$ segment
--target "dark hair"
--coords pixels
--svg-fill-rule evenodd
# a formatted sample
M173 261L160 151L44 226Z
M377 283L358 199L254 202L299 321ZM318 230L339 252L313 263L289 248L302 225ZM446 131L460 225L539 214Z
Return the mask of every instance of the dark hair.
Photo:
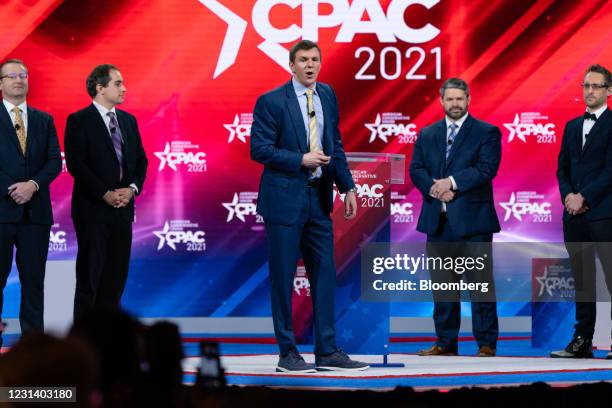
M0 75L2 74L4 66L8 65L9 64L18 64L24 67L27 73L28 70L25 64L22 60L16 59L8 59L1 63L0 68Z
M470 94L469 89L467 82L460 78L453 77L446 80L443 84L440 89L440 94L443 98L445 93L446 89L459 89L465 92L468 98Z
M585 75L585 77L588 73L592 72L599 73L603 75L605 79L605 83L608 87L612 87L612 76L609 70L607 69L603 66L599 64L596 64L591 66L586 70Z
M301 40L292 46L289 56L290 62L294 63L295 61L295 57L297 52L301 50L310 50L314 48L316 48L319 52L320 57L321 55L321 50L318 45L318 44L312 41L308 40Z
M111 80L110 73L111 70L119 70L116 66L109 64L102 64L95 67L92 71L87 78L86 83L86 88L89 95L93 98L97 95L97 85L102 85L100 86L106 87Z

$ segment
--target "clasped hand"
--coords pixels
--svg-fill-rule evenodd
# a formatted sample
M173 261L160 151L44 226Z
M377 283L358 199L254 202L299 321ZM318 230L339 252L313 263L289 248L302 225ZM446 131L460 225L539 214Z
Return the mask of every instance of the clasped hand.
M566 209L570 215L577 215L585 213L589 209L585 202L584 197L579 193L575 194L570 192L565 198L564 203Z
M126 206L130 202L134 195L134 192L132 188L126 187L128 188L123 188L117 189L113 191L108 191L103 197L104 201L109 205L115 208L120 208Z
M438 199L444 202L451 202L454 198L455 194L452 190L452 183L449 177L442 179L434 179L434 183L431 187L429 193L431 197Z

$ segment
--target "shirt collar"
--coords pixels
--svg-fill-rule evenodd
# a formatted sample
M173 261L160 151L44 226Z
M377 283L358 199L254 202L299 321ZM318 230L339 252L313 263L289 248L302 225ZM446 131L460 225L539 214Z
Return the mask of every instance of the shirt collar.
M603 106L597 110L593 112L589 112L588 108L587 107L586 112L593 113L596 117L598 120L599 118L607 108L607 105L605 105Z
M304 95L309 88L305 87L305 86L295 79L295 77L292 77L292 83L295 93L296 91L297 96L301 96ZM317 94L316 86L316 82L312 89L314 92L314 94Z
M112 112L116 114L115 107L111 108L110 110L93 100L93 104L99 112L103 118L106 117L108 112Z
M465 121L469 113L467 113L459 119L453 122L448 116L445 116L446 126L447 130L449 128L452 123L454 123L459 127L456 129L460 129L462 125Z
M13 105L12 103L5 99L3 99L4 106L5 106L8 112L12 112L12 109L17 105ZM22 114L27 113L27 104L25 100L24 102L16 106L21 110Z

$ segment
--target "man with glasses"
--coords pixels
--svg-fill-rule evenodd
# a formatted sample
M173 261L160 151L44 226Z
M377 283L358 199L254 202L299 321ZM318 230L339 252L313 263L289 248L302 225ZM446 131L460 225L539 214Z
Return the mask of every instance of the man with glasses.
M148 164L135 116L115 107L124 102L126 88L120 71L114 65L104 64L95 67L86 80L86 89L93 101L89 106L70 115L67 119L65 134L65 152L67 169L74 178L71 213L77 237L78 247L76 266L76 287L74 303L74 318L78 318L92 309L110 309L119 308L128 273L132 240L132 223L134 219L134 197L142 192Z
M583 95L586 106L586 113L566 123L558 162L557 177L562 201L565 208L563 219L564 238L569 255L576 288L576 324L573 338L565 349L551 353L552 358L593 358L592 346L596 317L596 279L595 256L597 252L603 267L608 291L612 294L612 251L610 246L612 241L612 114L607 106L607 101L612 92L612 79L610 71L601 65L593 65L587 69L582 85ZM612 360L612 351L606 357Z
M28 90L28 71L23 61L12 59L0 64L0 88L3 99L3 105L0 109L0 313L1 315L3 298L2 293L11 270L14 247L16 251L16 263L21 287L20 324L22 333L44 330L43 316L44 300L44 280L50 231L53 220L49 188L49 184L61 173L61 157L56 131L52 117L48 114L33 108L26 101Z

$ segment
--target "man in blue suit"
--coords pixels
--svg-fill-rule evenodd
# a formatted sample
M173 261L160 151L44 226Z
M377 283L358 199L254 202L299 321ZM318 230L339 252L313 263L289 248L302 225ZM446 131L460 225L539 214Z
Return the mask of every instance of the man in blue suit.
M410 167L410 175L413 183L423 195L423 203L417 227L420 232L427 234L428 251L437 251L442 246L453 251L460 250L462 254L478 255L474 252L490 249L493 233L501 231L494 205L492 182L497 173L501 158L501 133L497 127L474 118L467 113L470 97L468 84L460 78L450 78L440 87L441 103L447 115L444 119L422 129L416 143ZM486 357L495 355L498 335L498 322L492 273L490 264L478 279L472 274L466 273L463 278L471 281L478 280L488 283L489 290L484 298L477 293L472 293L472 317L473 331L479 348L477 356ZM437 341L430 349L422 350L419 355L431 356L442 355L457 355L457 343L461 320L459 294L451 292L443 295L434 292L434 319ZM450 280L458 280L460 276L451 271ZM433 281L440 277L432 272ZM457 243L468 243L465 247Z
M584 114L568 122L564 131L561 149L558 158L557 177L562 201L564 205L563 224L564 238L569 255L576 288L576 324L573 338L565 349L552 352L551 358L593 358L592 343L596 319L596 279L595 256L597 252L603 268L608 291L612 294L612 252L610 246L612 239L612 114L607 106L607 101L612 92L612 77L610 71L601 65L592 65L585 74L582 86L586 110ZM606 357L612 360L612 351Z
M28 91L28 70L21 60L8 60L0 65L0 88L2 92L3 104L0 108L0 315L2 310L3 298L2 293L11 270L14 247L16 251L16 264L21 285L20 325L22 333L44 330L43 316L44 300L44 281L50 231L53 220L49 186L61 171L61 156L56 131L52 117L48 114L33 108L25 102Z
M269 246L269 263L273 322L280 353L277 371L288 372L315 372L315 366L306 363L297 350L292 325L292 301L293 283L300 252L309 277L314 311L315 351L316 370L365 370L369 365L351 360L335 343L334 298L336 271L334 262L332 221L329 215L333 208L333 182L337 185L340 193L345 193L345 219L356 217L357 209L354 183L348 167L339 131L339 116L336 95L330 86L316 81L321 67L321 51L317 44L311 41L304 40L295 44L290 51L290 67L294 76L287 83L259 97L254 108L254 120L251 132L251 158L264 165L258 196L258 212L264 219Z

